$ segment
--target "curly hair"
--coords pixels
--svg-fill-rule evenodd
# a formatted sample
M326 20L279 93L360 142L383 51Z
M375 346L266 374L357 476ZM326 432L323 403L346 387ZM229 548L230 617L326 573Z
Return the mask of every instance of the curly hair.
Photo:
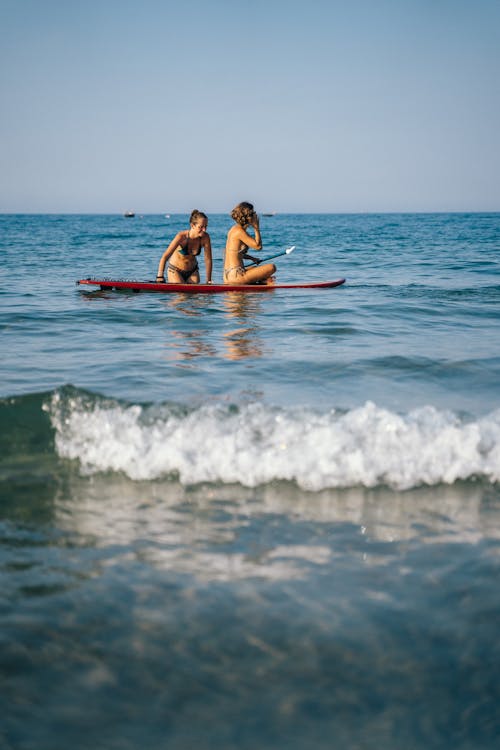
M252 204L248 202L241 202L235 207L231 213L231 216L235 222L239 224L243 227L251 223L254 213L254 208Z
M201 220L207 220L208 222L208 217L202 212L196 209L194 209L191 213L189 222L191 223L189 224L194 224Z

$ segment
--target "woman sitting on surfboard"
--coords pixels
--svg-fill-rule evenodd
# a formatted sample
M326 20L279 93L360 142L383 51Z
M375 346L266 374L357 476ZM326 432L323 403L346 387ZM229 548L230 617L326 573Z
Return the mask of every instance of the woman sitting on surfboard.
M274 283L272 276L276 270L276 266L270 262L254 268L244 268L243 259L248 259L258 264L260 260L251 256L247 252L248 248L261 250L262 246L258 215L254 211L253 205L247 202L241 202L233 209L231 216L235 222L234 226L230 228L227 237L224 264L224 284L250 284L263 283L270 284ZM247 233L247 229L250 225L254 229L255 237Z
M204 247L204 255L206 275L206 283L211 283L212 267L211 239L207 231L208 220L205 214L197 210L193 210L190 217L190 229L178 232L162 256L158 268L158 274L155 282L165 282L164 272L167 260L169 261L167 271L169 283L188 283L196 284L200 282L200 277L197 257Z

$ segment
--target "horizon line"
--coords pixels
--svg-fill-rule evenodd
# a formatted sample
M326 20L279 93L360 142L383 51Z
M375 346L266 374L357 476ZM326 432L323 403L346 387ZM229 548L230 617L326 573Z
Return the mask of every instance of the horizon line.
M331 211L323 210L295 211L291 210L267 212L263 211L259 212L259 216L267 218L274 218L278 216L295 215L403 215L407 214L416 215L465 214L493 214L500 213L500 209L446 209L410 210L343 210ZM135 211L133 216L126 216L126 212L120 211L37 211L0 209L0 216L112 216L120 216L124 218L140 218L146 216L161 216L165 218L176 216L189 215L192 210L152 211ZM218 215L231 215L225 210L206 211L207 214Z

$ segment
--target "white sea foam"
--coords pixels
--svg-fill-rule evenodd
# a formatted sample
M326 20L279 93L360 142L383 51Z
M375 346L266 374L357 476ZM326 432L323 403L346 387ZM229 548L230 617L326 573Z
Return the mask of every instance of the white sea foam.
M242 406L210 405L188 412L165 406L155 407L129 406L58 391L48 407L56 434L56 449L61 457L79 460L83 473L122 472L133 480L150 480L173 474L184 484L207 482L237 483L251 487L279 480L290 480L305 490L317 491L325 488L386 485L399 489L453 482L478 477L494 482L500 481L500 409L474 421L467 421L450 412L441 411L429 406L400 415L369 402L348 412L330 411L320 413L304 408L269 408L260 403Z

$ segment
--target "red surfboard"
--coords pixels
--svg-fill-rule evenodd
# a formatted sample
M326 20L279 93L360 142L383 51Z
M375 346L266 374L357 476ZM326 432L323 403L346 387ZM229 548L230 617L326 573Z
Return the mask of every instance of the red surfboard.
M159 283L144 281L101 279L87 278L78 280L75 284L98 287L102 290L127 290L135 292L148 291L146 292L212 294L226 292L261 292L278 290L311 289L326 289L336 287L346 283L344 278L332 281L305 283L283 284L275 284L271 285L263 284L240 285L232 284L207 284Z

